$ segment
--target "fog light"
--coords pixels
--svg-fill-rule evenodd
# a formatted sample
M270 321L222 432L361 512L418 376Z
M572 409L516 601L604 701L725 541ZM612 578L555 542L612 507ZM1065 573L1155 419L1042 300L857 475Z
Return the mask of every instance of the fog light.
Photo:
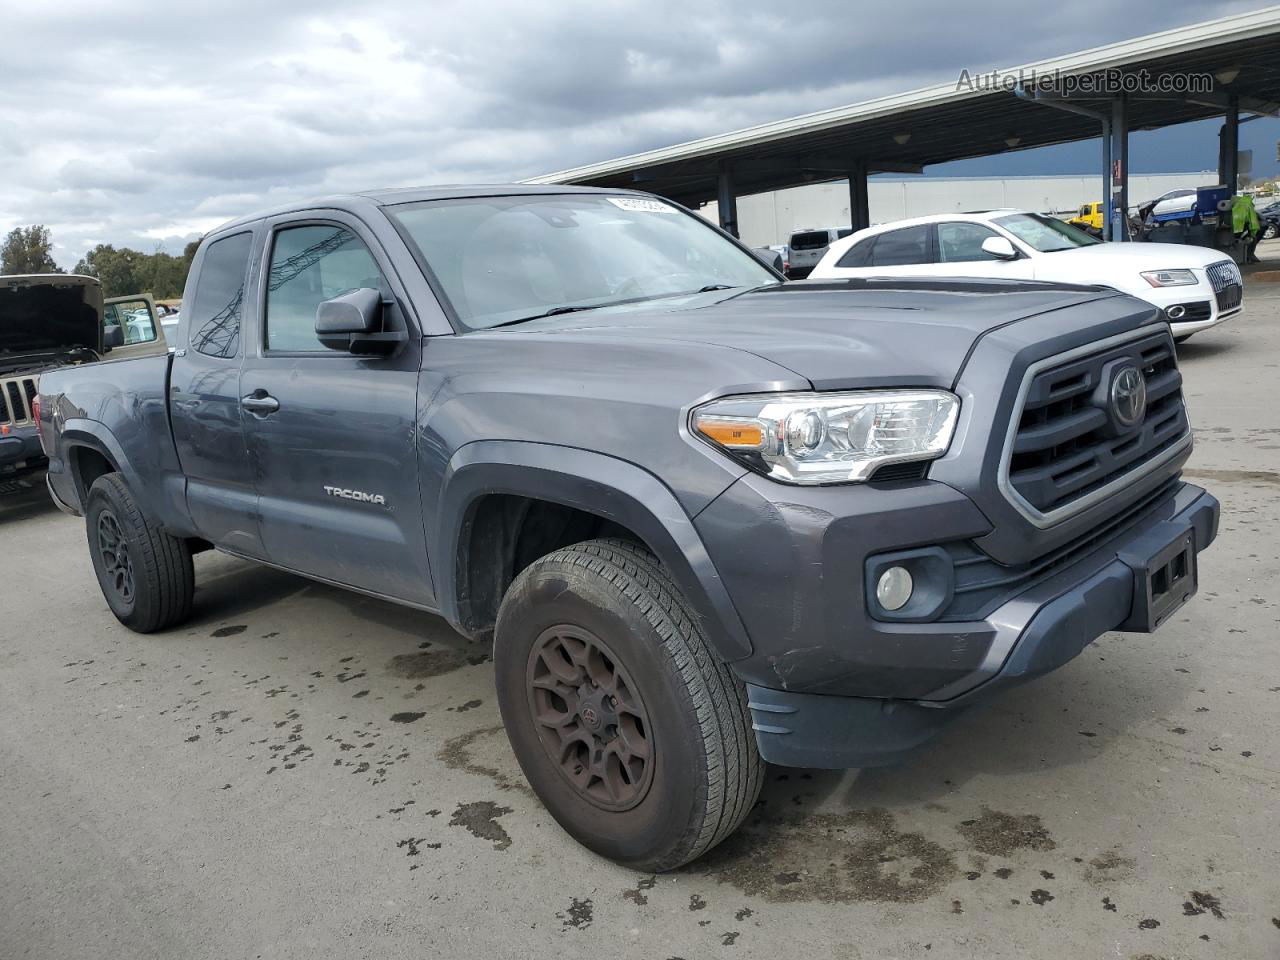
M901 566L892 566L882 573L877 583L876 592L877 600L884 609L890 611L900 610L910 599L913 589L913 579L908 570Z

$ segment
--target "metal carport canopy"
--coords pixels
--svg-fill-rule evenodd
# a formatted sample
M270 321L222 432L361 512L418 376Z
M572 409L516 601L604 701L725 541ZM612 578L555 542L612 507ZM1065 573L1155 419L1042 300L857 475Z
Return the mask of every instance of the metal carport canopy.
M1097 119L1051 108L1002 89L976 89L991 70L972 74L974 90L953 82L788 119L533 178L528 183L627 187L651 191L693 207L719 197L733 203L734 197L813 182L861 178L865 197L865 175L877 172L919 173L927 165L1099 137ZM1165 95L1132 94L1124 97L1129 129L1152 129L1226 114L1233 106L1244 112L1276 114L1280 104L1280 6L1183 27L1040 62L999 70L999 74L1086 76L1116 69L1130 75L1146 69L1153 78L1169 74L1208 74L1215 77L1212 92ZM1085 96L1071 95L1070 103L1101 114L1112 109L1113 96Z

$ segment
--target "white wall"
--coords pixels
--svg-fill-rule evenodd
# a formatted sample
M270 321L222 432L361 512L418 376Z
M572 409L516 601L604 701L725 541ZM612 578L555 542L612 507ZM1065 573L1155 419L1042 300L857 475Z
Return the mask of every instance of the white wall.
M1084 203L1101 199L1101 175L1040 177L871 179L868 186L871 222L876 223L937 213L1005 207L1060 213L1077 210ZM848 185L843 181L807 185L770 193L745 196L738 199L739 233L751 247L785 243L793 231L810 227L841 226L850 224ZM1130 203L1135 205L1174 189L1213 184L1217 179L1216 171L1130 176L1129 191ZM713 221L717 220L717 205L712 202L698 211Z

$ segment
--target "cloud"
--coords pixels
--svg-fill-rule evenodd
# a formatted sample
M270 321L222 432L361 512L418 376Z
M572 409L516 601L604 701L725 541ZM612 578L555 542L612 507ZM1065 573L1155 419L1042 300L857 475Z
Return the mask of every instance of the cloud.
M303 5L241 1L160 5L134 0L68 0L55 18L32 4L5 12L5 81L0 87L0 231L27 222L51 226L60 263L69 266L92 244L101 241L172 250L222 220L295 197L408 183L505 181L951 79L960 71L1033 60L1232 12L1241 4L1085 0L1045 8L907 0L876 9L839 0L811 0L800 8L713 0L652 0L643 4L604 0L443 0L356 5L320 0Z

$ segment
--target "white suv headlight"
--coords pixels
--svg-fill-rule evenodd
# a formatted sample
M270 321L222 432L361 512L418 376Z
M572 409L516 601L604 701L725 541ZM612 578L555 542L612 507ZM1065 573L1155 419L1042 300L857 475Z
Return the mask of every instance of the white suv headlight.
M866 481L881 465L933 459L945 453L953 434L959 406L959 398L942 390L892 390L837 393L766 394L720 398L692 410L691 430L753 469L779 481L796 484L825 484Z
M1141 276L1153 287L1165 287L1187 285L1194 285L1199 282L1193 271L1189 269L1168 269L1142 272Z

